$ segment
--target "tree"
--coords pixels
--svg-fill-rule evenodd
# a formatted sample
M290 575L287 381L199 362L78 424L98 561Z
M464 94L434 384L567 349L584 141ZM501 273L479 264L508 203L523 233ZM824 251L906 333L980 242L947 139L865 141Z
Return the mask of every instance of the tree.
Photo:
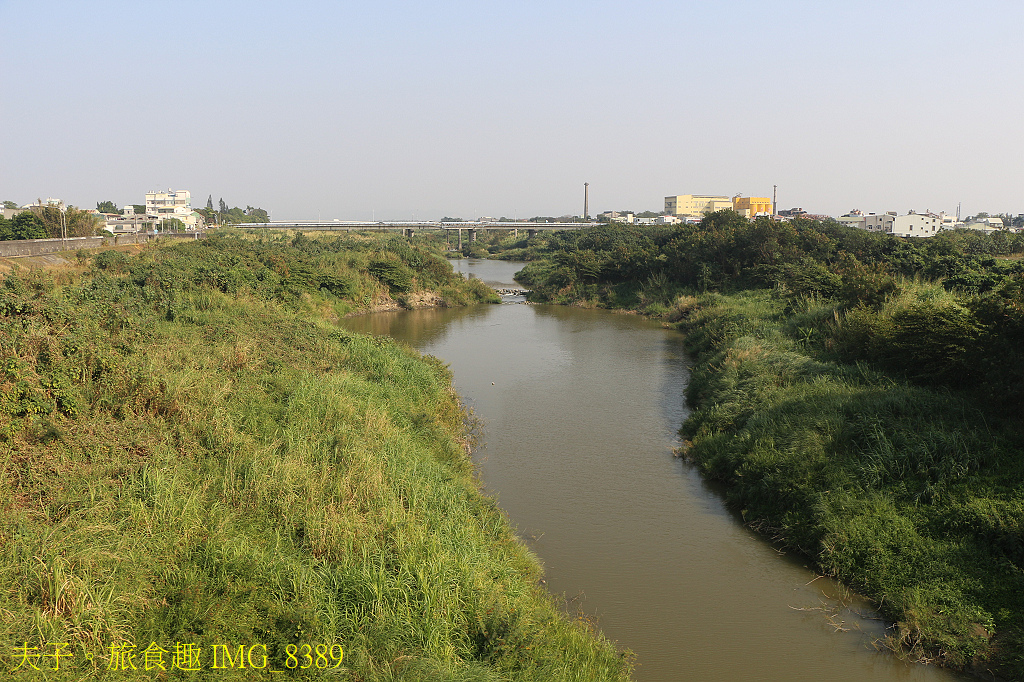
M48 237L46 228L34 213L28 211L24 211L7 220L0 217L0 240L42 239Z
M136 215L146 215L147 211L145 205L132 205Z
M115 204L111 201L103 201L97 203L97 210L102 213L115 214L121 214L121 210L117 208Z
M196 209L196 212L202 215L207 225L212 225L217 224L217 212L210 206L206 208Z
M19 207L18 206L15 202L9 200L5 200L4 202L3 200L3 208L11 209L15 209Z
M65 215L67 230L67 236L94 236L103 225L103 221L93 214L72 206L66 210Z
M245 214L248 218L248 222L257 222L264 223L269 222L269 214L263 209L246 205Z
M45 235L41 237L19 237L23 238L59 238L65 235L69 237L91 236L95 234L100 222L96 216L86 211L70 206L63 212L55 206L36 206L31 211L45 230Z
M212 195L209 195L206 207L208 210L212 210L213 208Z
M64 235L65 219L63 211L55 206L49 205L37 205L30 209L31 213L35 215L39 223L43 226L45 233L42 237L20 237L23 238L58 238Z
M219 213L223 215L228 212L228 206L224 200L221 197L219 200Z

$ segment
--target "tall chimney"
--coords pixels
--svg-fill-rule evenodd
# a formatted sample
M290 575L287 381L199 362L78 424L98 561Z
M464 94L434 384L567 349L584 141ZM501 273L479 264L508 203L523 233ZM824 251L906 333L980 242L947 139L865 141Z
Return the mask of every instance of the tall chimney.
M584 185L585 189L584 212L583 216L585 221L589 219L588 209L589 189L589 183L585 181Z

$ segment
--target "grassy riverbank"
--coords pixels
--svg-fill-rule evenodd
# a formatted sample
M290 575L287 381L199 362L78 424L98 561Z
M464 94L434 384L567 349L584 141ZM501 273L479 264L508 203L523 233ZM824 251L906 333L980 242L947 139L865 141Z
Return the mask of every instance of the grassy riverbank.
M967 396L905 383L868 367L814 358L800 329L808 319L836 319L834 307L810 302L800 311L787 311L787 301L769 291L753 291L729 296L710 294L681 301L678 312L695 364L688 397L695 409L682 429L688 441L687 455L707 476L728 483L727 499L756 529L814 559L822 572L837 577L875 600L883 613L897 623L888 644L916 659L930 660L958 668L999 669L1013 680L1024 675L1021 647L1024 610L1021 531L1024 514L1020 432L1015 419L997 416Z
M101 253L82 274L19 273L0 283L0 458L4 463L0 502L0 669L21 679L154 679L142 652L152 644L164 650L161 663L171 671L177 645L199 647L198 672L172 674L193 679L252 679L266 646L267 666L289 676L363 680L625 680L627 661L585 623L568 619L538 583L541 571L492 501L480 493L466 454L465 419L444 366L392 342L339 331L330 319L436 285L439 298L471 300L476 289L447 276L434 255L367 244L363 250L311 239L277 243L227 239L145 251L138 257ZM107 670L124 645L135 645L135 671ZM232 667L213 670L215 648L221 646L221 667L229 650ZM239 645L248 651L245 669L239 669Z

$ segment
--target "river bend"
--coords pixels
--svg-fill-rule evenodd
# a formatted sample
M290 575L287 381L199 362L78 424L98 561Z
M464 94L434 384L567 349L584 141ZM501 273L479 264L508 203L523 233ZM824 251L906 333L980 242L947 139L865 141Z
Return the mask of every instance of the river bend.
M688 414L683 397L690 370L679 333L633 315L555 306L506 304L372 314L344 322L352 330L392 336L450 364L459 394L483 422L482 440L473 453L483 481L544 564L549 589L568 598L570 607L595 617L606 636L637 653L636 679L642 682L715 681L950 681L968 678L931 667L906 664L871 647L884 630L863 600L843 597L845 590L810 571L798 557L782 554L742 524L698 473L671 453L678 444L677 429ZM469 259L452 262L457 271L480 278L495 288L518 286L511 277L523 264Z

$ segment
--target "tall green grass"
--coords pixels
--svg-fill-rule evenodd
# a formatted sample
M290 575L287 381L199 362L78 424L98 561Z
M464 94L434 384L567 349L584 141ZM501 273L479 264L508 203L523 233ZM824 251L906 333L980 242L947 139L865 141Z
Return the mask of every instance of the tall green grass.
M109 670L111 645L135 644L140 652L153 642L172 652L177 641L202 648L202 671L173 676L192 679L249 679L270 673L248 669L210 670L213 645L266 645L272 667L290 676L361 680L627 680L629 660L583 621L569 619L539 584L540 565L513 533L504 514L480 490L468 459L465 416L443 364L389 341L342 332L316 311L330 310L331 293L310 289L305 296L267 300L251 288L191 284L195 268L160 279L161 253L149 254L60 283L42 274L7 279L0 289L0 355L3 429L0 444L0 669L6 674L19 665L18 647L66 642L74 658L35 661L42 671L17 670L18 679L153 679L136 654L137 671ZM344 662L339 669L298 671L286 669L288 645L343 646Z
M823 572L836 576L875 600L882 611L895 622L890 641L893 648L958 668L994 668L1015 679L1023 675L1020 645L1024 615L1024 543L1024 494L1018 430L966 396L911 384L862 364L836 362L827 343L847 321L836 304L825 299L794 300L764 289L727 296L712 294L681 300L675 312L696 359L688 396L695 409L683 428L690 458L709 476L727 483L727 498L753 526L812 558ZM880 315L893 315L925 298L954 305L944 290L921 283L915 293L890 301Z

